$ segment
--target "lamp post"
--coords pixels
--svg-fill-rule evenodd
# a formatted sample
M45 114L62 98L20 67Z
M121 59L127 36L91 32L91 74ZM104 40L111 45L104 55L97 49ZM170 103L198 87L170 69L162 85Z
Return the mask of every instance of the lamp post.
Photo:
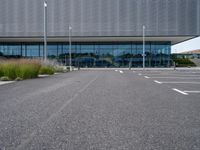
M72 58L71 53L71 32L72 28L69 24L69 62L70 72L72 69L72 59L71 56Z
M47 4L46 0L44 2L44 60L46 63L47 59Z
M146 28L143 24L143 71L145 68L145 30Z

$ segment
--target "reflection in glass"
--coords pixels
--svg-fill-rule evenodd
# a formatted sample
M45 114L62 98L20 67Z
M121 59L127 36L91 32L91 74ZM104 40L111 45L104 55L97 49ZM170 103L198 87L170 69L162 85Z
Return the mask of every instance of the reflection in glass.
M27 57L39 57L39 45L27 45L26 48L27 53Z
M142 42L100 42L89 43L73 42L71 49L72 55L72 63L74 66L87 67L130 67L128 66L137 67L142 67L142 61L143 47ZM169 42L146 42L145 49L145 55L146 53L145 62L145 67L166 67L170 65L171 43ZM13 57L35 57L33 58L39 57L44 58L44 52L43 43L19 43L15 44L5 43L0 43L0 56ZM68 43L49 43L47 50L47 54L49 59L57 59L60 63L68 65L69 59L69 47Z

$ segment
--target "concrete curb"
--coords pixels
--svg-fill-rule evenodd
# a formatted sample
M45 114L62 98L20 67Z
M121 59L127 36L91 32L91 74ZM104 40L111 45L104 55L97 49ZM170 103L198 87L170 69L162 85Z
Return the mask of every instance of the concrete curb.
M140 71L144 71L142 70L149 71L174 71L174 68L144 68L146 69L140 68L131 68L131 70ZM95 70L93 71L97 70L95 71L102 70L129 70L129 68L82 68L79 70L83 70L88 71L86 70L90 71L88 70ZM187 68L185 67L183 68L176 68L175 70L179 71L179 70L183 71L192 70L199 70L200 72L200 67Z

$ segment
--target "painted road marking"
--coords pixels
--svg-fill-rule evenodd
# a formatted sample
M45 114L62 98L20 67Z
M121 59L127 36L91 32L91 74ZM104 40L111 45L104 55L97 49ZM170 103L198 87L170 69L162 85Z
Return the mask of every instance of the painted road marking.
M121 71L119 71L122 75L124 72L120 70Z
M119 70L114 70L117 72Z
M141 76L143 74L140 73L137 75Z
M200 82L183 82L171 81L167 82L163 81L160 82L163 83L170 83L168 84L172 83L170 84L177 84L175 83L180 84L200 84Z
M198 78L199 77L194 78L196 77L176 77L178 76L174 77L157 77L154 76L150 78L164 78L168 79L166 78L175 79L200 79L200 77Z
M200 77L200 75L187 75L173 74L152 74L148 73L150 74L142 74L145 75L150 75L154 77Z
M154 81L155 83L162 84L162 82L155 80Z
M173 90L184 95L188 95L189 94L185 92L175 88L171 89Z
M184 91L182 92L189 93L200 93L200 91Z
M45 74L43 75L39 75L37 76L41 78L51 76L46 74Z
M145 76L143 76L147 79L149 79L151 77Z
M16 81L0 81L0 85L11 84L9 83L14 83Z
M200 74L194 74L196 75L187 74L189 75L185 74L165 74L167 73L163 74L155 74L147 73L149 74L144 73L143 74L144 76L148 76L149 75L149 76L158 77L200 77Z

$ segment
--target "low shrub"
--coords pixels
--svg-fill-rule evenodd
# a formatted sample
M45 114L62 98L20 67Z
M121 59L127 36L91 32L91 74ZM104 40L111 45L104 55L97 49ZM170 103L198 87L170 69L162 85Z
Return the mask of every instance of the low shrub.
M2 65L3 67L3 75L9 77L10 79L14 79L18 76L16 76L16 72L17 64L16 64L12 62L8 62L10 63L6 63Z
M17 81L22 81L23 79L19 77L18 77L14 80Z
M0 81L10 81L9 77L5 76L2 76L0 79Z
M55 68L53 66L47 65L49 66L42 66L40 69L39 74L43 75L44 74L53 75L55 72Z
M62 73L66 72L65 71L64 68L60 67L56 67L55 70L55 72Z
M70 71L70 66L67 66L66 69L68 71Z
M4 75L3 70L3 68L1 64L0 65L0 77L2 77Z
M27 79L36 78L38 76L40 68L41 67L34 64L22 64L16 69L16 73L17 77L19 77L23 79Z
M175 61L173 62L175 62L177 67L195 67L196 66L194 62L193 63L190 59L184 58L177 58L173 60Z

